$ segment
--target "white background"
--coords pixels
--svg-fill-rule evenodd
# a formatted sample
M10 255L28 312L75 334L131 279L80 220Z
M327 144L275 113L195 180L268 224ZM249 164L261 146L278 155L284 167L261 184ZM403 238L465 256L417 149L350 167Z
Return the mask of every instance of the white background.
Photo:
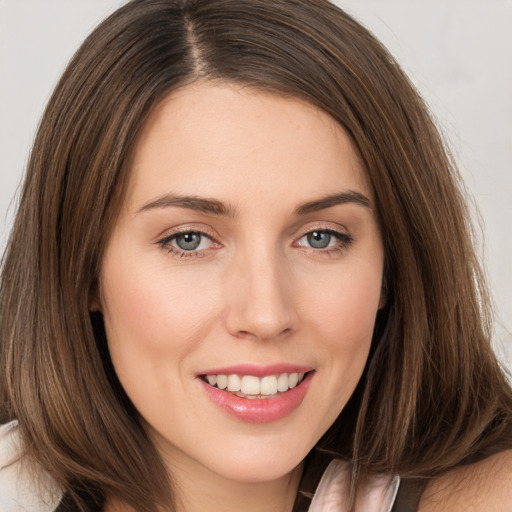
M431 107L455 154L470 192L481 215L483 232L479 245L495 299L497 314L495 341L500 356L512 368L512 69L512 0L338 0L339 4L361 21L379 37L404 67ZM16 204L16 195L38 120L52 89L70 57L94 26L124 2L120 0L0 0L0 250L4 249Z

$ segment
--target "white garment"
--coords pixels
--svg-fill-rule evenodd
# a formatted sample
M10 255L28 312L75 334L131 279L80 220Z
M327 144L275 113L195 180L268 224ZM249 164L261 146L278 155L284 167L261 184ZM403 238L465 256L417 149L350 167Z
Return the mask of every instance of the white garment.
M22 454L18 430L18 421L13 421L0 427L0 512L54 512L62 498L62 492L47 474L33 462L29 463ZM348 510L347 502L350 480L350 475L348 463L334 459L324 472L310 506L308 512L344 512ZM394 502L400 481L399 477L379 476L370 478L358 493L356 512L390 512Z
M311 502L308 512L348 512L348 498L350 491L350 467L348 462L333 459L329 464L320 481ZM358 489L355 507L355 512L390 512L394 504L400 483L399 476L392 477L387 475L378 475L370 477L360 484Z
M53 512L62 498L62 493L53 480L32 461L30 465L22 453L18 431L18 421L13 421L0 427L0 512Z

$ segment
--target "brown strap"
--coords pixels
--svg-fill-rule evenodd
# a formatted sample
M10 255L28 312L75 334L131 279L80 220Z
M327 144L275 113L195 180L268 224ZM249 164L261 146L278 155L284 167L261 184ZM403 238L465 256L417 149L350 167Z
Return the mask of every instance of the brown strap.
M399 489L391 512L416 512L418 508L421 495L427 482L427 479L410 479L402 478L400 484Z
M303 472L292 512L307 512L322 476L330 462L334 459L333 454L315 449L314 448L306 458ZM400 484L394 504L390 512L415 512L417 511L421 495L428 481L427 479L411 478L402 478Z
M306 458L301 480L299 484L299 490L296 496L292 512L307 512L322 476L330 463L333 459L333 455L314 448Z

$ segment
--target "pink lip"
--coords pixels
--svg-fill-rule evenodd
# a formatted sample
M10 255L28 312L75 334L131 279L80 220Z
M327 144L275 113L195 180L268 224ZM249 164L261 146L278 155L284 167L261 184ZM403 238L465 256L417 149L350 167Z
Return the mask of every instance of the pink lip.
M285 392L277 396L259 399L250 399L237 396L230 392L213 387L199 377L198 380L201 384L209 399L215 404L229 414L242 421L252 423L264 423L276 421L288 415L300 405L306 394L315 372L311 371L305 377L296 387ZM244 371L240 371L240 367L232 367L231 369L236 368L236 371L231 371L230 374L238 374L260 376L253 373L245 371L246 367L244 365ZM207 374L225 374L226 369L222 369L222 373L211 372ZM289 373L276 371L275 373Z
M313 367L295 365L284 363L271 364L273 365L261 366L248 364L229 366L230 367L208 369L197 374L197 376L204 375L231 375L235 374L240 375L250 375L260 378L271 375L276 375L284 373L307 373L314 369Z

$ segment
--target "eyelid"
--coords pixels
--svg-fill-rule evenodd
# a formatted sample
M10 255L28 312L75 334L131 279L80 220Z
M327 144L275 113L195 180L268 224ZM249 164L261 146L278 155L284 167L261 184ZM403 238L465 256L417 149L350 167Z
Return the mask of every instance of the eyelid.
M167 229L157 238L156 243L163 250L177 258L184 259L192 259L206 256L211 250L215 250L221 247L221 245L217 240L218 237L214 234L212 234L212 230L202 224L199 226L193 222L192 224L180 225L174 228ZM199 234L203 237L208 238L211 242L211 246L204 249L196 250L184 250L171 244L180 234L195 233Z
M297 240L310 233L314 231L320 231L329 232L343 236L350 236L349 230L343 226L338 225L334 225L328 222L313 223L301 228L299 232L300 234L296 237L296 241Z
M349 249L349 248L355 240L352 234L345 228L341 228L338 226L326 225L326 223L312 224L306 228L302 228L301 233L298 237L295 238L292 245L307 252L316 256L330 256L336 253L342 253ZM328 233L336 237L338 241L337 244L323 248L315 248L310 246L299 244L300 240L315 231L320 232Z
M169 228L160 233L156 238L156 242L162 241L164 239L168 239L172 237L180 234L189 233L199 233L208 237L214 241L218 243L217 241L219 237L215 232L206 226L202 224L191 223L189 224L185 224L179 225L175 227Z

